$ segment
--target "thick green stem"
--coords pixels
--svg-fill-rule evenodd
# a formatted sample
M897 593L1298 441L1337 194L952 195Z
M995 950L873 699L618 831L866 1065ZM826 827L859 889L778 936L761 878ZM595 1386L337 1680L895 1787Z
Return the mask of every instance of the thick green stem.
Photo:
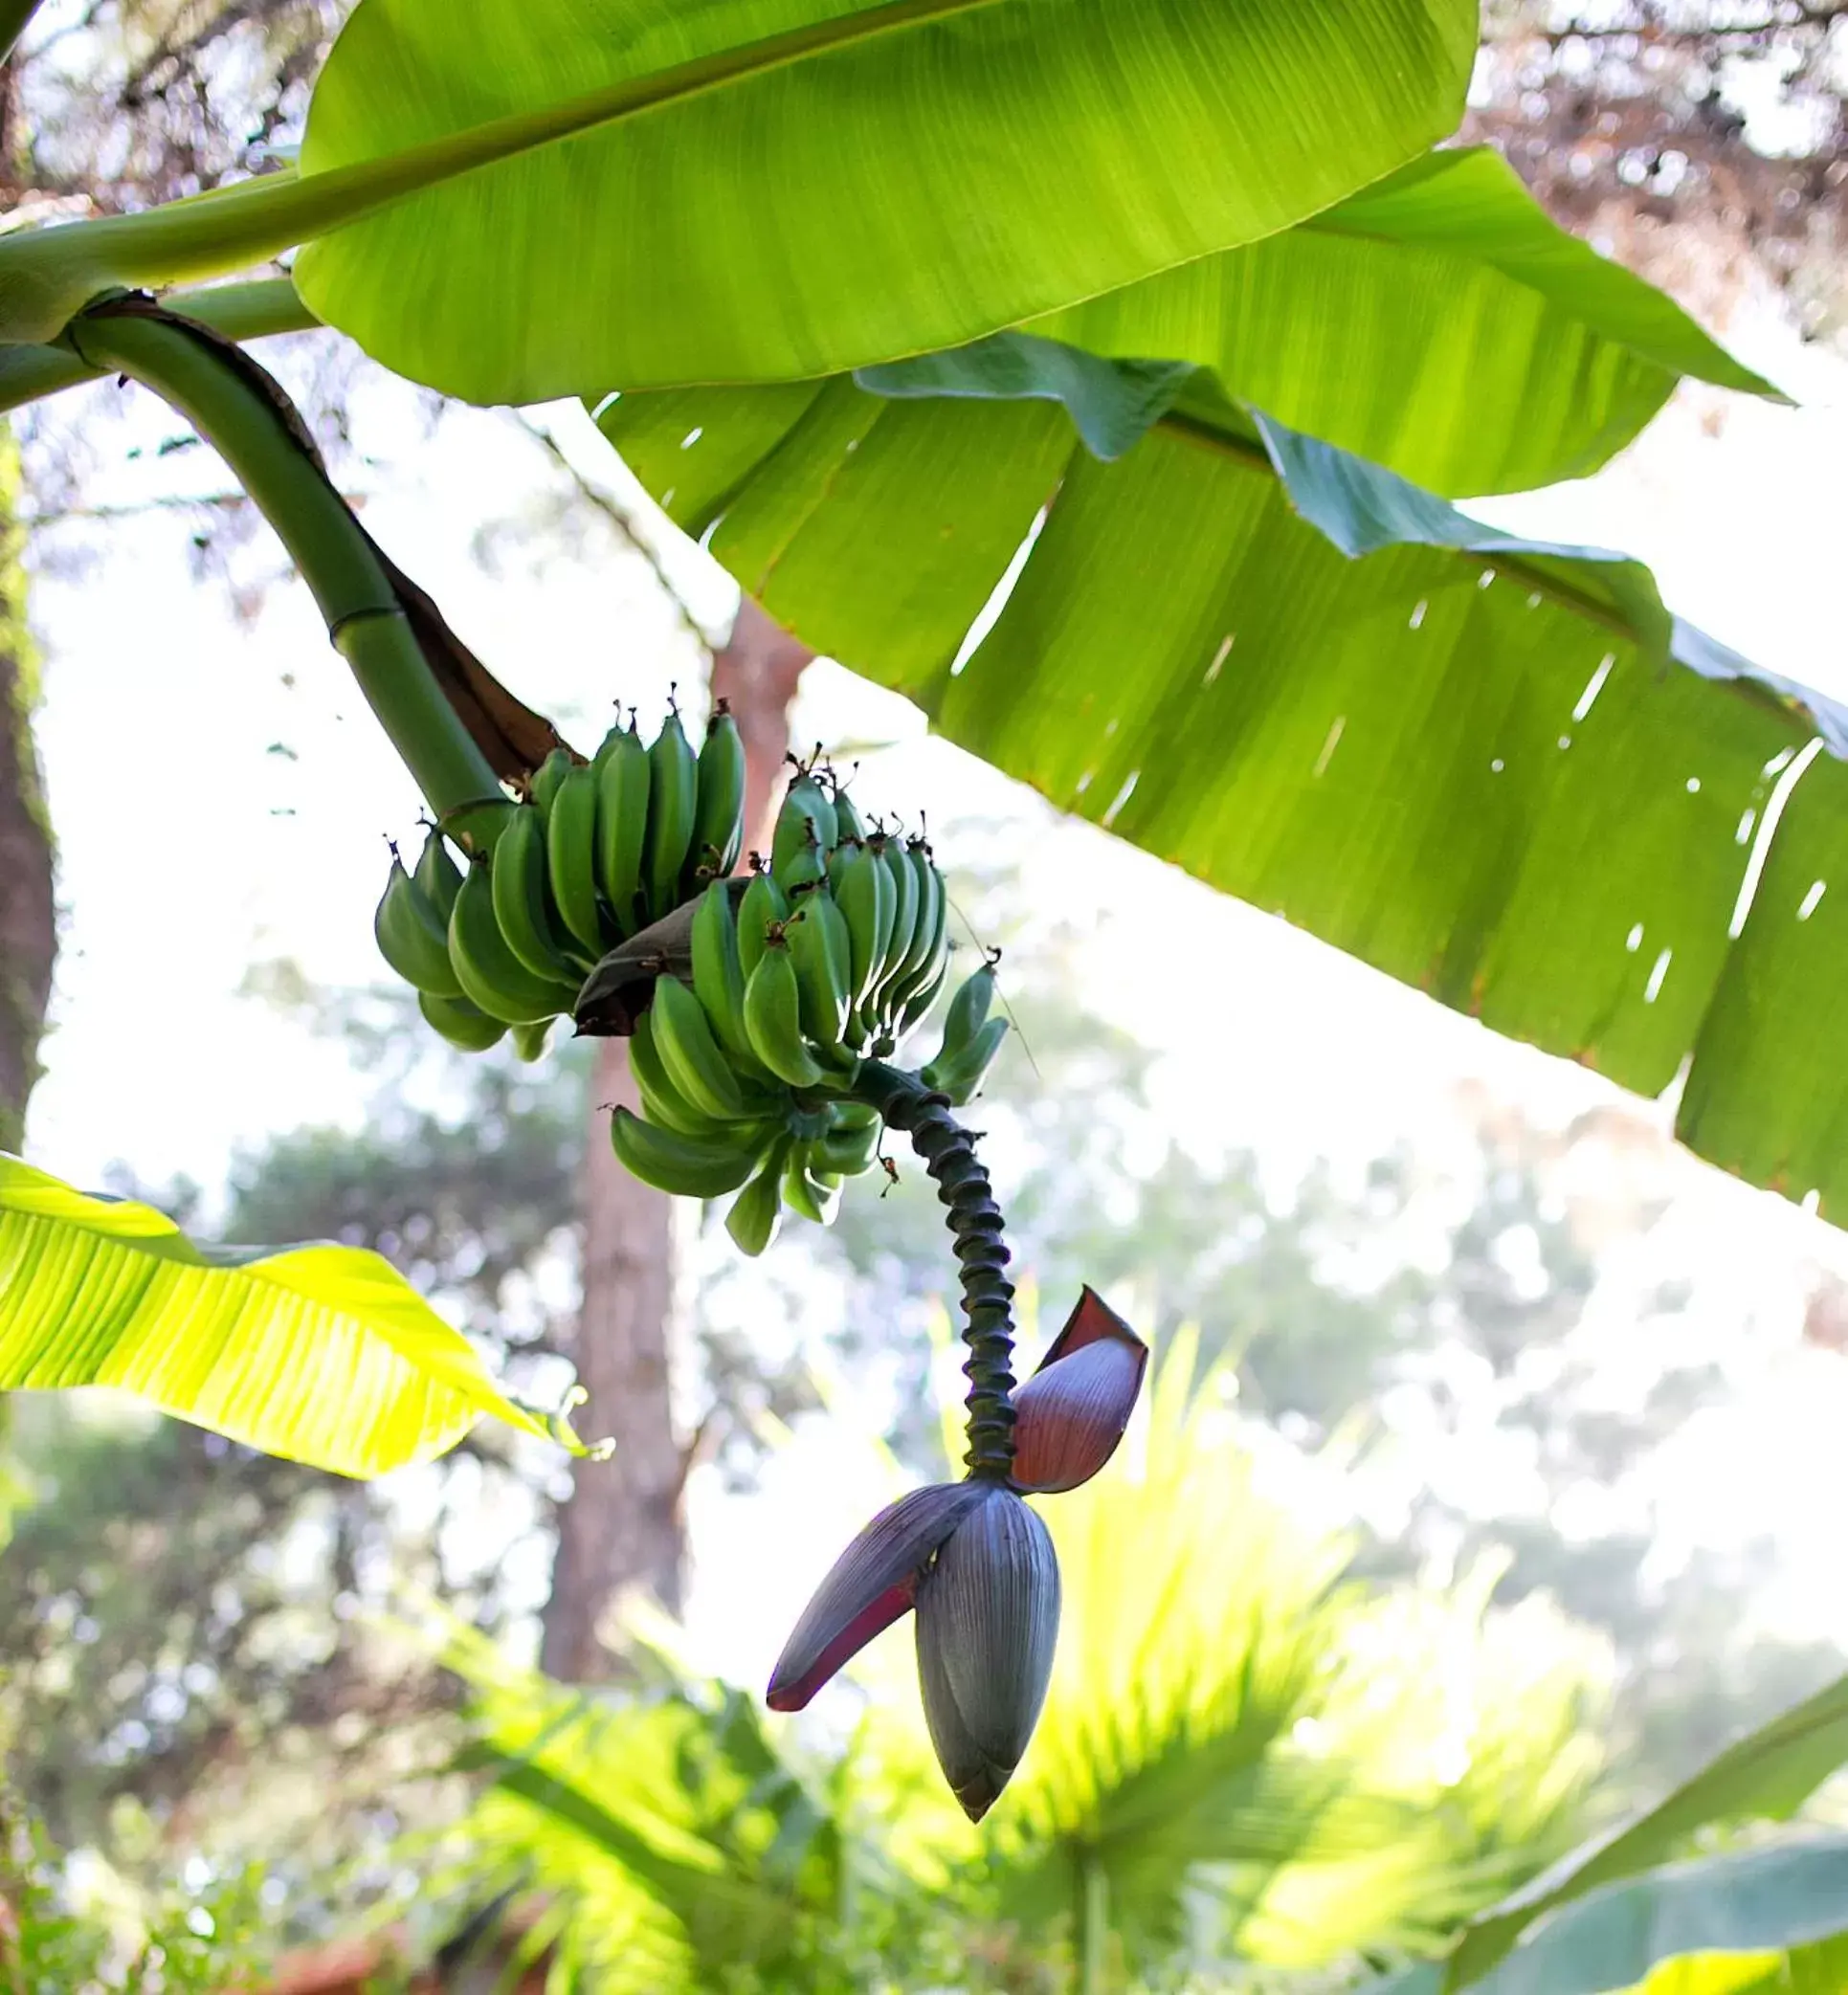
M879 1109L888 1126L907 1134L938 1188L961 1270L969 1378L966 1466L971 1475L1005 1480L1011 1474L1013 1457L1012 1284L1003 1274L1010 1257L1002 1237L1004 1223L986 1170L974 1155L974 1138L949 1116L947 1097L924 1086L914 1075L878 1061L863 1062L853 1091L855 1097Z
M318 327L321 323L302 302L290 279L285 277L212 286L168 294L162 301L168 310L198 321L236 343ZM0 346L0 412L97 378L103 370L88 366L76 352L58 345Z
M500 793L497 776L434 678L389 573L345 503L289 426L285 410L235 359L153 314L104 311L85 315L69 328L69 344L89 366L136 378L189 419L214 448L278 533L317 600L329 632L434 812L439 815Z

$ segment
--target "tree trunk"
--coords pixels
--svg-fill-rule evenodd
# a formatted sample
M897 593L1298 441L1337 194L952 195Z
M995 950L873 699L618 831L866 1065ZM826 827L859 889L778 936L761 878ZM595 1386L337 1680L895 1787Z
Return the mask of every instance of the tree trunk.
M649 1591L671 1612L679 1607L682 1536L678 1507L683 1462L671 1417L668 1329L673 1302L672 1212L669 1197L631 1177L617 1163L609 1141L610 1111L615 1104L639 1109L624 1040L599 1041L581 1183L583 1228L582 1297L573 1350L580 1383L589 1396L580 1426L587 1436L612 1435L617 1445L610 1460L574 1462L571 1499L560 1510L552 1591L545 1614L541 1662L549 1676L577 1683L608 1676L614 1658L599 1637L599 1624L615 1600L632 1586Z
M26 625L26 583L22 558L24 534L18 522L19 456L11 432L0 425L0 1149L21 1149L26 1100L38 1075L37 1052L51 987L56 941L52 842L30 723L36 694L36 667Z
M586 1435L612 1435L616 1448L610 1461L573 1463L571 1497L560 1510L552 1591L545 1616L541 1664L553 1678L581 1683L609 1677L616 1660L598 1633L605 1615L626 1591L646 1590L672 1612L680 1607L684 1538L680 1499L689 1458L672 1421L670 1339L674 1281L671 1201L623 1171L610 1148L608 1113L614 1103L638 1108L624 1040L602 1041L591 1095L582 1187L583 1289L574 1350L580 1382L590 1396L580 1425ZM768 848L771 814L789 744L789 707L802 670L812 655L746 598L730 639L712 660L712 693L729 701L746 754L746 844Z
M785 761L790 748L790 709L803 671L815 654L773 622L752 598L745 596L728 643L714 655L710 676L713 700L725 699L740 729L746 757L746 850L768 851L776 804L780 798Z

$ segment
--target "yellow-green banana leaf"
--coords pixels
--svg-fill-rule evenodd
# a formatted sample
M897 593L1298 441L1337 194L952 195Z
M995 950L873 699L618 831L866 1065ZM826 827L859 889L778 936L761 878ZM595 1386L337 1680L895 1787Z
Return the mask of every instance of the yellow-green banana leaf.
M82 1193L14 1157L0 1154L0 1390L107 1385L257 1449L355 1477L368 1477L434 1457L454 1446L483 1413L582 1451L562 1420L524 1407L502 1393L464 1338L434 1312L382 1256L338 1244L271 1249L202 1247L146 1204Z

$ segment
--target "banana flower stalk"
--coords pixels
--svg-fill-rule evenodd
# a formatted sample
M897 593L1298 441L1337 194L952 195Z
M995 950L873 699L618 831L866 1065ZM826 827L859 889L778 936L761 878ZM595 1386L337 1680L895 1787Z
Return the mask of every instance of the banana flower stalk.
M1133 1409L1148 1357L1144 1341L1087 1287L1036 1373L1010 1393L1012 1460L973 1464L966 1480L917 1489L879 1513L840 1556L801 1616L771 1675L767 1700L773 1711L798 1711L864 1644L907 1612L915 1611L922 1699L936 1756L952 1789L970 1820L980 1820L1002 1791L1027 1747L1042 1704L1053 1662L1059 1612L1059 1578L1051 1536L1022 1496L1074 1489L1096 1474L1113 1453Z

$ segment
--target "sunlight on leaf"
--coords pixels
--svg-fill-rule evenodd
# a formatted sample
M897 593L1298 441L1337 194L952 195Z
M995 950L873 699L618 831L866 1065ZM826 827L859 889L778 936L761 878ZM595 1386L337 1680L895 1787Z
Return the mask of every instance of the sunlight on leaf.
M456 1443L483 1414L584 1453L565 1419L523 1406L501 1391L466 1341L423 1301L388 1261L370 1251L331 1244L274 1249L202 1246L147 1205L79 1192L15 1158L0 1154L0 1390L109 1386L256 1449L352 1476L369 1477L438 1455Z

